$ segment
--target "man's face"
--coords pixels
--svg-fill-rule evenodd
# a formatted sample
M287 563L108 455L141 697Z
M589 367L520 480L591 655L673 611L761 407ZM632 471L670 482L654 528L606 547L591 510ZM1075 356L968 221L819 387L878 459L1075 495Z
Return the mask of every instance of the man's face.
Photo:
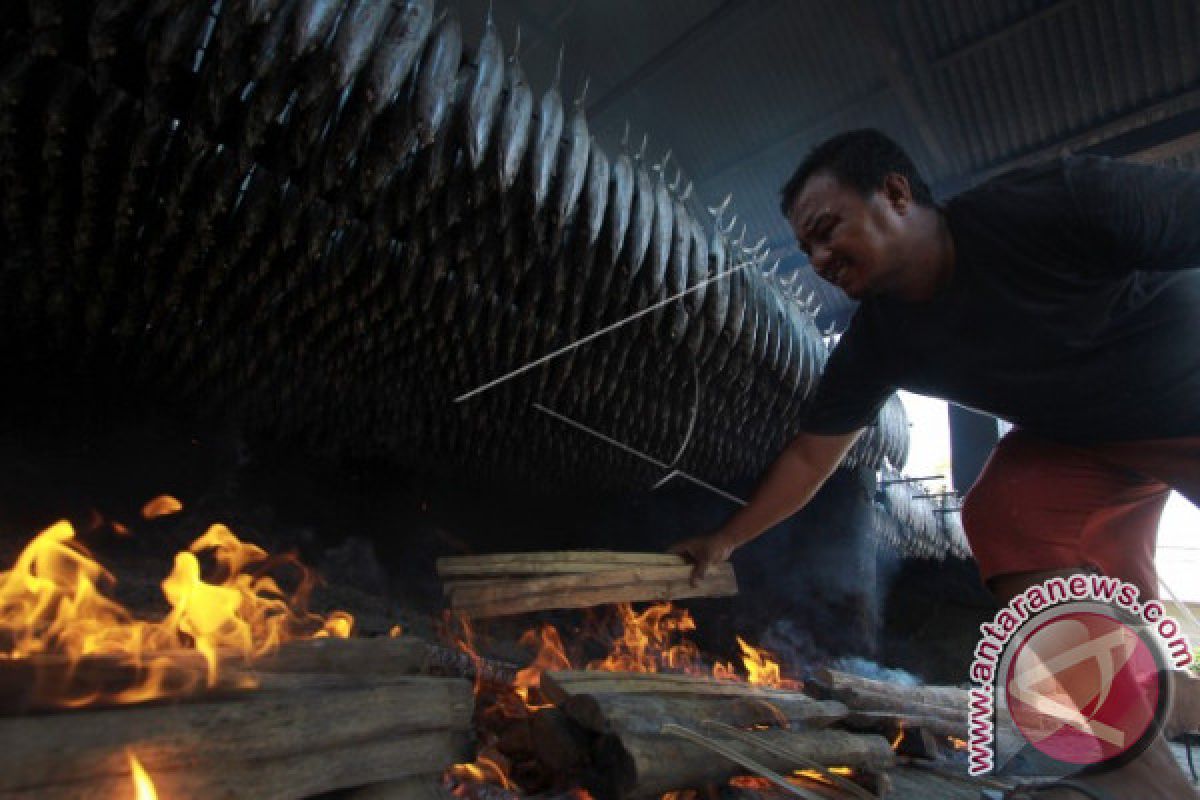
M859 299L868 294L884 292L893 287L902 268L902 236L911 206L911 195L906 199L908 183L898 176L890 176L884 187L865 197L853 188L843 184L826 170L814 174L808 179L793 204L788 218L800 248L806 252L815 271L825 280L839 287L851 298ZM896 178L903 184L896 187Z

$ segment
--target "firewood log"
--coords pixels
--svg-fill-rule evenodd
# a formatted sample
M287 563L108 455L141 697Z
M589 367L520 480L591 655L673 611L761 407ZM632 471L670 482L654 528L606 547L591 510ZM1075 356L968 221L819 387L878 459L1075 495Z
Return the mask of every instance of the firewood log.
M668 735L624 733L602 737L595 753L597 771L604 776L603 794L614 797L637 798L660 797L664 792L690 788L700 788L709 783L720 783L745 772L743 768L695 743ZM752 732L754 736L786 751L796 758L831 766L846 766L868 771L879 771L894 764L894 756L886 739L880 736L855 734L837 730L799 731L764 730ZM786 774L795 769L795 761L769 751L749 747L743 743L724 740L772 770Z
M348 791L341 796L343 800L453 800L454 795L443 786L440 774L431 774L390 781L375 783Z
M162 662L162 694L170 696L220 694L257 687L279 689L351 685L382 676L402 676L426 672L430 658L430 647L417 638L316 639L285 643L274 653L251 661L232 653L223 653L214 685L208 685L208 664L196 650L179 650L153 654L145 660ZM0 716L64 707L62 699L94 697L96 706L115 705L109 699L121 690L142 681L147 668L119 655L86 656L74 664L62 655L50 654L20 659L0 660Z
M564 775L574 771L586 762L589 756L591 743L589 734L577 725L570 715L557 708L546 708L532 715L529 728L532 750L538 762L553 774Z
M437 572L440 577L466 577L479 578L503 576L570 574L634 567L679 566L687 563L681 556L661 553L635 553L594 550L509 553L442 557L437 560Z
M727 680L719 680L708 676L667 673L649 673L615 672L596 670L566 670L544 673L541 682L541 690L546 697L557 704L574 695L613 693L691 694L763 698L765 699L807 697L795 691L765 687Z
M685 575L676 580L640 582L636 580L624 584L530 593L501 599L483 601L476 604L453 605L454 609L469 617L476 619L534 612L543 610L585 608L615 603L659 602L697 597L723 597L737 594L737 587L731 570L712 570L694 587Z
M438 560L438 574L444 578L453 578L443 586L453 608L473 617L498 616L550 609L579 608L618 602L648 602L699 596L727 596L738 592L732 565L720 564L693 587L690 582L692 568L681 556L658 553L623 553L604 551L564 551L449 557Z
M816 682L830 691L837 699L843 699L842 695L851 698L857 697L874 698L881 696L892 698L893 705L903 705L915 707L937 707L954 710L966 710L969 700L967 690L948 686L909 686L866 678L836 670L822 669L817 672ZM847 704L854 708L860 707L846 699Z
M798 693L793 697L778 695L770 699L748 695L693 695L673 694L657 695L646 693L625 694L613 692L572 696L562 705L563 711L586 728L601 733L620 731L649 734L657 732L666 721L692 727L706 720L720 721L741 728L771 727L797 729L826 727L842 719L848 711L841 703L817 701Z
M920 728L938 736L952 736L966 740L968 731L967 711L951 712L947 710L929 709L912 713L884 711L875 712L850 710L843 721L846 727L858 730L880 731L889 736L902 729Z
M521 576L447 582L443 588L455 607L478 605L536 594L545 594L646 584L678 583L689 580L693 568L689 565L634 566L577 573L529 577ZM732 565L725 563L716 566L710 575L719 579L711 581L714 586L733 581ZM701 583L710 579L706 576Z
M225 700L104 710L82 710L0 720L0 797L101 798L128 796L132 787L127 751L137 756L165 797L294 798L347 787L429 773L468 756L473 698L470 684L465 680L427 677L397 677L380 686L250 692Z

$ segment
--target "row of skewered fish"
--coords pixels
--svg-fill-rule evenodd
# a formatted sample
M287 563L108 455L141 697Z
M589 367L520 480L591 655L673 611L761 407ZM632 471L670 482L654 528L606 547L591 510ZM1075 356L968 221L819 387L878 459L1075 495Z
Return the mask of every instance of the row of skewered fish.
M231 416L267 435L301 439L332 452L378 454L426 468L527 481L565 481L601 487L647 486L675 468L719 486L755 476L794 433L826 360L826 346L805 293L771 269L764 241L752 242L729 200L707 209L666 155L650 158L645 138L606 152L589 133L584 88L564 99L558 76L540 93L524 77L517 43L509 52L489 18L479 43L466 43L458 19L425 0L32 0L0 10L0 245L0 315L6 360L60 380L80 379L197 413ZM903 467L908 429L896 400L848 457L848 465Z

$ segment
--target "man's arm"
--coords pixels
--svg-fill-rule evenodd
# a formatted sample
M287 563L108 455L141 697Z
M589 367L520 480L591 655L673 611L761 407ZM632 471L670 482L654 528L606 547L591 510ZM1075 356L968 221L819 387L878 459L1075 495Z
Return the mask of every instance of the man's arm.
M828 435L801 433L779 455L755 490L748 504L732 516L714 533L678 542L670 551L688 557L695 565L692 576L693 584L704 575L710 565L727 560L734 549L752 540L805 506L829 477L862 432L861 428L848 433Z

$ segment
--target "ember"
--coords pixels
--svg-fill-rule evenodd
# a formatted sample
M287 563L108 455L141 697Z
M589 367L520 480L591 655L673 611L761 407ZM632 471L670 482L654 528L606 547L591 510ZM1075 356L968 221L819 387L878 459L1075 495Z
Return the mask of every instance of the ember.
M141 512L144 519L149 520L179 512L183 507L181 502L173 496L167 495L160 495L147 502L143 507Z

